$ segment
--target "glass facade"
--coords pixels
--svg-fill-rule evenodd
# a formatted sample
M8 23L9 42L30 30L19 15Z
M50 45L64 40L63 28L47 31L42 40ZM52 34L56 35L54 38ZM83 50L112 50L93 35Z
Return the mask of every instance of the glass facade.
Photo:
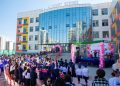
M89 6L85 6L87 7L76 7L60 9L50 11L46 12L43 13L39 15L39 29L42 30L46 30L48 33L48 39L49 41L45 44L60 43L71 43L76 42L91 41L92 39L92 28L90 27L92 27L91 23L92 25L91 19L92 21L92 12L91 14L92 8ZM74 41L68 41L70 40L70 36L74 34L72 33L71 32L71 28L73 32L74 31L75 31L74 35L75 37Z

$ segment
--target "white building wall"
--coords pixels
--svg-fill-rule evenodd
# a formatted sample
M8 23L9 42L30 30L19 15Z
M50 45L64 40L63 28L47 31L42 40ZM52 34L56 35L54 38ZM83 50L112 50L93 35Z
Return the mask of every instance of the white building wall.
M110 20L110 10L111 2L106 3L96 4L92 5L92 9L95 10L93 9L98 9L98 16L92 16L92 21L95 20L99 20L99 26L97 27L93 27L93 32L96 31L100 32L99 33L99 38L93 38L94 41L99 40L105 40L110 41L111 40L111 36L110 25L111 27ZM104 31L109 31L109 38L103 38L103 34L101 33ZM101 10L104 8L108 8L108 15L102 15ZM108 26L102 26L102 20L104 19L108 19Z
M41 9L32 11L24 12L19 13L17 17L20 18L25 17L29 17L28 31L28 48L27 52L34 53L39 52L39 41L40 37L39 39L40 36L39 31L35 31L35 27L38 26L39 26L39 22L36 22L36 18L40 16L39 15L41 11ZM29 40L29 36L33 35L31 36L33 36L33 40L31 41ZM30 18L33 18L34 22L33 20L33 23L30 23ZM30 32L30 27L33 27L33 32ZM38 40L35 40L35 35L38 35ZM35 45L38 45L38 50L35 50ZM29 45L31 45L31 49L29 49Z

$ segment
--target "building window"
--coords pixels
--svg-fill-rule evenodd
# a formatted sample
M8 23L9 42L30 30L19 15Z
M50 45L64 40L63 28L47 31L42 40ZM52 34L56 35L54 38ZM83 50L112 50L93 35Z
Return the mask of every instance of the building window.
M24 29L23 27L23 33L26 33L27 32L25 27Z
M22 41L22 37L20 36L18 36L18 41Z
M47 27L50 29L52 29L52 26Z
M31 34L29 37L29 41L33 41L33 36Z
M32 50L32 44L29 44L29 50Z
M19 28L18 29L18 33L21 32Z
M33 32L33 27L30 27L30 32Z
M26 45L23 45L23 50L26 50Z
M39 17L36 17L36 22L39 22Z
M103 8L101 11L102 15L108 15L108 8Z
M18 20L18 24L22 24L22 18L19 18Z
M24 25L25 25L29 24L27 23L27 19L24 19Z
M66 13L66 16L70 16L70 13Z
M23 36L23 41L26 41L26 36Z
M34 22L34 18L30 18L30 23L33 23Z
M99 21L97 20L93 20L93 27L98 27L99 25Z
M20 45L18 45L18 50L22 50L22 46Z
M38 35L35 35L35 41L39 40L38 39Z
M35 50L38 50L38 46L39 45L35 44Z
M39 26L35 26L35 31L39 31Z
M99 32L98 31L94 31L93 34L93 38L99 38Z
M104 19L103 21L102 19L102 26L108 26L108 19Z
M92 9L92 15L94 16L98 16L98 9L94 9L93 11Z
M76 27L76 24L73 24L72 27Z
M44 30L44 27L42 27L42 30Z
M70 27L70 25L68 24L66 24L66 27Z
M109 31L103 31L103 38L109 38Z

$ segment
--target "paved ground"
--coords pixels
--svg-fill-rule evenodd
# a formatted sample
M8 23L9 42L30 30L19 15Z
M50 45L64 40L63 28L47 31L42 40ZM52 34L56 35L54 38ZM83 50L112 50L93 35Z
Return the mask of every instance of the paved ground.
M89 74L90 78L88 82L89 84L89 86L92 86L92 81L94 80L94 76L96 76L96 70L99 68L93 67L88 67L89 71ZM108 81L111 76L112 69L110 68L106 68L104 69L106 73L105 77ZM77 84L77 78L74 78L73 81L76 85L77 86L82 86L79 84ZM84 80L82 78L81 83L84 84L85 84Z
M0 77L0 86L9 86L6 81L3 73L2 74Z

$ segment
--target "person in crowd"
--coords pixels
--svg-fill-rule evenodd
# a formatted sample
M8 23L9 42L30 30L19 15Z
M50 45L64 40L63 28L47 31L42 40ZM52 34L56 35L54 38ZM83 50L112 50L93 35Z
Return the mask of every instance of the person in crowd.
M57 66L53 71L56 78L60 77L59 71L60 71Z
M52 86L51 82L51 78L49 77L47 77L45 83L41 86Z
M117 63L115 63L112 65L112 69L114 73L118 68Z
M105 71L102 69L98 69L96 72L97 76L93 82L92 81L92 86L109 86L108 81L104 78L105 74Z
M14 78L14 73L15 67L15 63L12 61L10 65L10 74L11 78Z
M112 78L109 79L109 86L120 86L120 79L118 75L117 76L117 72L114 72L110 75L112 75Z
M76 77L75 66L75 64L73 64L71 68L72 70L72 77Z
M62 57L61 60L59 62L59 66L63 66L64 63Z
M116 86L115 83L116 79L115 74L115 72L113 72L111 73L112 77L112 78L109 79L109 86Z
M22 75L24 70L23 70L22 66L21 62L18 68L19 74L19 84L22 85L23 81L23 76Z
M15 81L18 82L19 78L19 72L18 65L19 64L15 63L15 70L14 71Z
M65 86L65 82L64 79L60 78L59 78L57 80L56 78L55 84L54 82L53 86Z
M82 70L82 74L83 78L85 81L85 85L87 86L89 77L89 68L88 70L87 65L84 65L84 68Z
M0 77L2 73L2 66L3 64L1 58L0 61Z
M37 73L35 72L36 68L37 67L33 67L30 73L30 82L31 86L36 86Z
M95 49L94 54L95 59L97 56L97 51Z
M68 67L68 63L66 58L64 64L66 68Z
M30 74L30 69L28 68L25 74L25 84L26 86L30 86L30 77L31 79Z
M61 71L59 71L59 77L57 78L61 78L64 79L65 77L64 73Z
M71 59L70 58L69 66L72 67L73 63Z
M74 86L72 82L72 79L70 75L66 74L65 77L65 86Z
M72 75L72 69L69 65L68 67L68 73L71 77Z
M63 64L62 70L64 74L67 74L68 70L66 66L64 65Z
M80 65L78 65L78 68L76 70L76 75L78 79L78 84L80 84L80 78L82 78L82 70Z

